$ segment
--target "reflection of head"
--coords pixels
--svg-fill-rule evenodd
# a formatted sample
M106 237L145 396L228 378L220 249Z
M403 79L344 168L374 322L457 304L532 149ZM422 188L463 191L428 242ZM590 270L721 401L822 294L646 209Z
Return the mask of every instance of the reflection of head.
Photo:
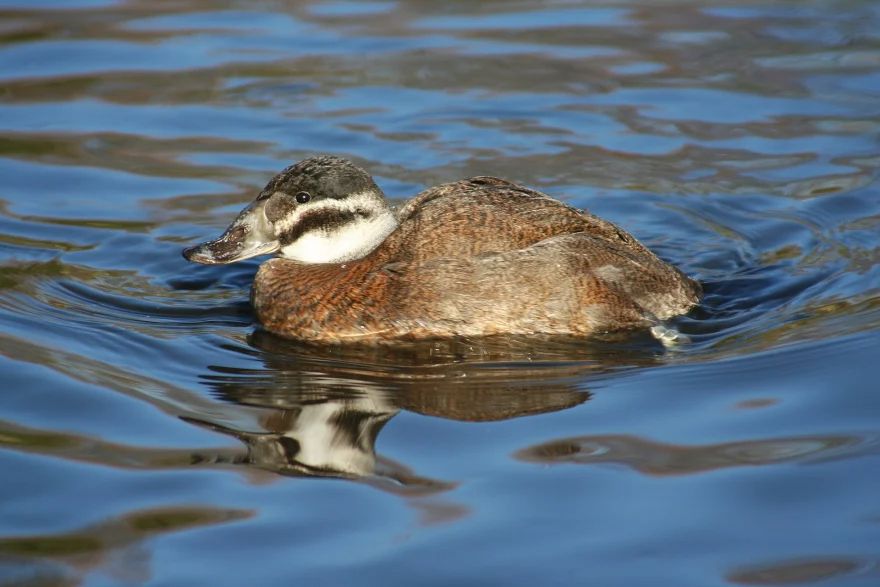
M249 450L244 462L262 469L274 471L286 475L329 476L356 478L372 475L375 469L374 443L379 430L398 410L373 398L355 398L350 400L337 400L306 404L296 408L272 410L261 421L267 432L245 432L202 421L188 420L234 436L244 442Z
M377 403L370 399L343 400L307 405L297 410L289 410L270 416L271 424L280 423L284 426L276 431L277 444L282 447L287 464L304 474L355 477L371 475L375 468L374 444L378 433L384 425L397 411L393 407Z

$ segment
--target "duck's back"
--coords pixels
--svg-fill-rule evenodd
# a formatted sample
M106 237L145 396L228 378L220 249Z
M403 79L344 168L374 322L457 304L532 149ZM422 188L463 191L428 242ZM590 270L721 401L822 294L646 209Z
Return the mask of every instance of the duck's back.
M587 232L599 239L615 242L639 252L648 252L636 240L613 224L564 204L546 195L495 177L476 177L429 188L405 204L398 212L399 227L380 248L382 256L390 259L415 261L436 258L467 258L487 252L499 252L520 249L554 236L579 232Z

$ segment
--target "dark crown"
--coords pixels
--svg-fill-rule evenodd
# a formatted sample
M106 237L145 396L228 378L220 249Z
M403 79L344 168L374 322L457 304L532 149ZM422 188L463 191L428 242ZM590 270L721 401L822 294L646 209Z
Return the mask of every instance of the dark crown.
M279 191L292 195L302 192L310 193L312 199L325 198L341 199L351 194L366 191L375 191L381 194L381 191L367 172L346 159L330 155L324 155L306 159L286 168L270 180L257 199L262 200L269 198L272 194Z

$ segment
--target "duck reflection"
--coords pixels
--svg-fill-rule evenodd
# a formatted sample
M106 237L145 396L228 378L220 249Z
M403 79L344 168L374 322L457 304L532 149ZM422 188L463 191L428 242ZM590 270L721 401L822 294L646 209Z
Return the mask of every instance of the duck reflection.
M266 368L259 371L217 367L202 377L219 399L259 410L260 432L246 431L200 418L186 420L232 436L247 445L247 455L235 462L284 475L346 478L366 482L396 493L411 495L446 491L456 483L419 476L403 465L375 453L376 439L386 423L401 410L448 419L478 422L500 420L567 409L587 401L589 394L583 387L584 375L655 361L657 349L652 346L585 346L583 341L516 339L449 340L365 347L321 347L292 342L258 330L250 336L248 353L258 353Z

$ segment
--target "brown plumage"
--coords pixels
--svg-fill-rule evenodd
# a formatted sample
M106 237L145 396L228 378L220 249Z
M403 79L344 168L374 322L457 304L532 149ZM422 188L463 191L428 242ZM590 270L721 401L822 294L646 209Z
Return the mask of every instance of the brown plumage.
M395 219L365 255L336 255L335 262L307 263L285 258L270 259L258 269L251 298L257 317L267 330L286 337L313 341L384 340L503 334L539 334L590 335L650 327L665 319L686 312L699 301L700 285L658 258L633 237L611 223L568 206L541 193L498 178L476 177L427 189L401 208ZM299 220L340 207L340 218L360 214L369 219L373 211L364 201L378 202L376 214L387 213L381 192L373 183L364 190L366 172L339 158L324 157L308 160L308 178L297 180L297 165L282 172L293 179L288 187L275 179L219 240L185 251L188 259L201 262L229 262L267 251L264 242L247 244L248 251L230 250L247 230L253 240L269 240L259 202L307 193L314 209L300 205ZM299 256L305 255L297 241L286 249L284 233L302 233L294 219L282 229L273 224L277 250ZM338 188L350 183L348 172L357 178L357 192ZM332 182L331 196L321 197L321 183ZM321 236L331 243L337 226L332 225Z

